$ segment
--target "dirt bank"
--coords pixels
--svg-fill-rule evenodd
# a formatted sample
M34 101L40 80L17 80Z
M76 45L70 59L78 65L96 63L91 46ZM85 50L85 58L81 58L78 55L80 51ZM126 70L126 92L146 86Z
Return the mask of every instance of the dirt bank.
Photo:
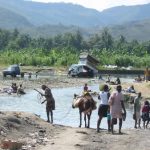
M3 148L8 146L8 140L10 140L9 143L15 141L19 144L12 144L10 149L13 150L22 149L17 145L21 145L23 150L51 150L49 149L56 150L60 149L63 150L111 150L109 149L116 150L130 150L134 149L139 150L149 150L150 127L146 130L142 129L131 129L121 130L124 132L121 135L117 133L118 131L116 126L115 130L115 134L108 133L107 130L102 130L98 134L95 129L79 128L66 127L57 125L52 125L46 122L42 119L35 115L27 113L19 112L0 112L0 139L1 147Z

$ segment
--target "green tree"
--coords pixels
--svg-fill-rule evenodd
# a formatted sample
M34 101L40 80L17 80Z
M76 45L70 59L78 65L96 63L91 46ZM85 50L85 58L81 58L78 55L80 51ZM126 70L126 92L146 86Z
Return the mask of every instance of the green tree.
M106 48L106 50L114 48L113 47L113 38L110 33L109 33L107 28L105 28L102 32L101 39L101 43L103 48Z

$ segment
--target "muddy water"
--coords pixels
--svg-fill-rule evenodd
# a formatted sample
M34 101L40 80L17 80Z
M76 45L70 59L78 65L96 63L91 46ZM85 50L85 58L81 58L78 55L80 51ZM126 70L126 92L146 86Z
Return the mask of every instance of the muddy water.
M79 113L77 107L76 109L72 109L72 100L74 93L78 93L77 94L81 93L82 89L82 87L73 87L75 88L70 88L52 89L52 92L54 96L56 103L56 109L54 112L54 123L56 124L60 124L74 127L78 127L79 123ZM40 117L46 120L45 104L41 104L41 99L40 101L39 96L36 91L32 90L29 91L25 91L28 93L25 95L20 97L14 96L0 97L0 110L13 111L20 111L31 112L35 114L42 116ZM128 106L127 109L127 117L125 122L123 122L123 128L133 128L133 126L134 122L132 118L133 110L132 106ZM96 128L97 118L98 118L97 114L97 110L94 110L91 117L91 126L92 128ZM105 118L102 120L101 127L102 128L107 128L107 121ZM95 86L90 86L90 89L93 91L98 91L98 85L93 85ZM98 101L97 97L93 98L97 101L97 106L99 105L99 101ZM115 127L118 128L118 126ZM83 124L84 126L84 121Z

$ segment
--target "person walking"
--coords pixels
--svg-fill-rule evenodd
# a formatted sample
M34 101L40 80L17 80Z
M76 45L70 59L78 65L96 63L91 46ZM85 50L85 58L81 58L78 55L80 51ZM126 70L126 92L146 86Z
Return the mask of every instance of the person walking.
M117 117L119 120L119 134L121 134L122 122L123 114L124 114L125 117L126 115L126 111L123 100L124 100L123 95L121 91L122 91L122 87L123 86L119 85L116 87L116 91L112 93L109 99L110 110L111 118L111 131L113 135L114 131L114 124L118 123L117 122ZM125 113L122 113L122 108L124 112Z
M134 128L137 128L137 124L138 122L138 127L141 128L140 126L141 120L141 113L140 115L141 107L141 103L142 97L141 96L141 92L139 92L137 97L135 97L134 102L134 112L133 117L134 115L133 119L134 117L135 123Z
M109 89L108 85L105 84L103 87L103 89L100 93L98 97L99 101L100 99L100 104L98 109L98 113L97 128L97 132L99 132L99 129L101 121L103 117L107 117L107 115L109 107L108 100L110 96ZM108 126L108 131L110 131L110 121L107 120Z
M51 92L51 89L46 86L47 85L42 85L41 87L44 92L45 90L45 93L40 95L45 96L45 100L40 104L43 104L45 102L47 102L46 105L47 121L48 122L50 122L50 119L49 114L51 114L51 123L53 123L53 110L55 110L55 101Z

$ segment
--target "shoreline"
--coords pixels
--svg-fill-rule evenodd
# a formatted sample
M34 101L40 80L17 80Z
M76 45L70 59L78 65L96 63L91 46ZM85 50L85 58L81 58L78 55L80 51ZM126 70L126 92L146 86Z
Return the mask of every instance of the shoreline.
M24 145L24 150L56 150L60 149L65 150L67 149L72 150L97 150L101 149L110 150L110 146L112 150L128 150L132 149L141 150L141 149L145 150L149 149L148 145L150 136L150 124L148 129L122 129L123 133L122 135L118 134L118 124L115 128L115 134L113 135L105 130L100 130L100 134L95 131L97 130L92 128L88 129L83 127L81 128L67 126L56 124L48 124L45 120L34 114L25 112L0 111L0 139L1 147L3 146L4 142L10 140L11 142L14 140ZM10 86L12 82L16 82L18 86L22 82L25 89L30 90L36 88L40 88L42 84L46 84L51 88L58 88L75 87L82 86L86 83L90 85L105 83L97 79L85 78L67 78L63 76L63 77L47 79L33 80L34 81L26 80L0 80L0 88L6 87ZM134 84L136 91L143 91L143 98L150 98L150 82L144 83L146 82L138 83L123 83L123 88L127 88L129 85ZM113 91L116 86L110 85Z
M0 118L1 116L0 125L0 146L3 147L5 142L11 142L13 146L19 145L23 145L24 150L50 150L48 149L56 150L60 149L65 150L65 149L74 150L99 150L101 149L110 150L110 146L112 150L118 150L122 149L123 150L134 149L139 150L143 149L144 150L148 150L149 148L148 146L150 134L150 128L146 129L140 128L142 129L122 129L123 134L118 134L118 125L116 126L115 131L113 135L106 130L100 130L100 134L96 132L96 129L90 128L83 128L85 127L80 128L60 125L47 123L47 122L35 115L30 113L20 112L0 112Z
M3 88L9 88L14 81L19 87L19 84L23 84L24 89L25 91L27 90L36 89L34 88L40 89L42 84L44 84L48 86L50 88L61 88L78 87L83 87L85 83L87 83L89 87L93 85L106 84L103 80L99 80L98 78L69 78L66 76L54 76L49 78L33 79L23 79L19 78L13 79L9 78L5 80L0 80L0 90L2 91ZM146 82L142 81L144 82L128 82L130 83L124 82L122 83L122 87L123 89L127 89L129 86L133 85L135 88L136 92L141 92L144 99L150 99L150 82ZM111 92L115 89L116 85L110 85L108 86L112 88ZM98 91L93 91L95 92L99 92L99 88L98 86ZM133 95L130 93L125 93L131 95ZM0 96L2 96L2 93L0 93Z

